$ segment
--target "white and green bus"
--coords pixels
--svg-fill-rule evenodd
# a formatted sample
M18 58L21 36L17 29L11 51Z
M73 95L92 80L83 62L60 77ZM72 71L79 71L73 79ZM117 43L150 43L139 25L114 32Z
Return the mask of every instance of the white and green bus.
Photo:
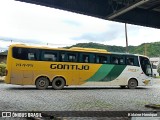
M28 85L35 85L39 89L45 89L49 86L51 86L55 89L61 89L65 86L77 85L80 86L119 86L123 88L126 87L133 89L137 87L137 86L141 86L152 85L152 69L151 64L147 56L121 53L116 53L108 52L105 50L100 49L84 48L79 48L77 47L68 49L60 48L55 48L41 47L22 45L11 45L8 50L6 75L5 82L9 84Z

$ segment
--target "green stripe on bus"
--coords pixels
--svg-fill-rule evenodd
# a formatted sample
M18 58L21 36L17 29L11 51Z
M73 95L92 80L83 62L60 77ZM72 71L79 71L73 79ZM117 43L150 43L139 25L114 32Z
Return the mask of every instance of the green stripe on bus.
M90 82L88 81L100 81L100 80L105 78L110 72L114 67L114 65L109 65L103 64L93 76L86 80L86 81Z
M103 82L107 81L111 81L116 79L123 71L126 67L126 65L115 65L113 69L108 73L110 74L108 74L102 79L99 81L105 81Z

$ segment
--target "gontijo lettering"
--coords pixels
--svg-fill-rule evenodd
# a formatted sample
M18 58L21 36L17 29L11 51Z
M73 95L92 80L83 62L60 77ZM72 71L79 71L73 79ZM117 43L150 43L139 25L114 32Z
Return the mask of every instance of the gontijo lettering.
M89 70L89 66L87 65L75 65L61 64L51 64L50 67L52 69L65 69L70 70L68 69L75 70Z

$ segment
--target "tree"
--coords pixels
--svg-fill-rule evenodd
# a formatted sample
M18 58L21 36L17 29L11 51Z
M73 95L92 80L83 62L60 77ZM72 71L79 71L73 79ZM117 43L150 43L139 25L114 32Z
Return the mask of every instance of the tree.
M0 63L0 76L5 76L5 74L6 64L4 63Z

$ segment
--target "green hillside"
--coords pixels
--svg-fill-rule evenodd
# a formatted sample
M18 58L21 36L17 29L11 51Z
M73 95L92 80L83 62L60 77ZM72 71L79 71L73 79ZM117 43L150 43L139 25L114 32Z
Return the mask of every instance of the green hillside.
M146 52L147 56L152 57L160 57L160 42L155 42L153 43L146 43ZM145 48L145 44L140 44L142 45L137 46L133 49L130 49L130 53L133 53L144 54Z
M79 43L75 45L68 47L67 48L73 47L77 47L92 48L105 49L110 52L119 52L123 53L126 52L126 48L121 46L114 46L101 44L95 43L89 42L91 43ZM147 56L152 57L159 57L160 55L160 42L156 42L152 43L146 43L146 50ZM129 53L137 54L141 54L144 55L145 51L144 53L145 49L145 44L142 44L138 46L130 46L128 47L129 51Z

